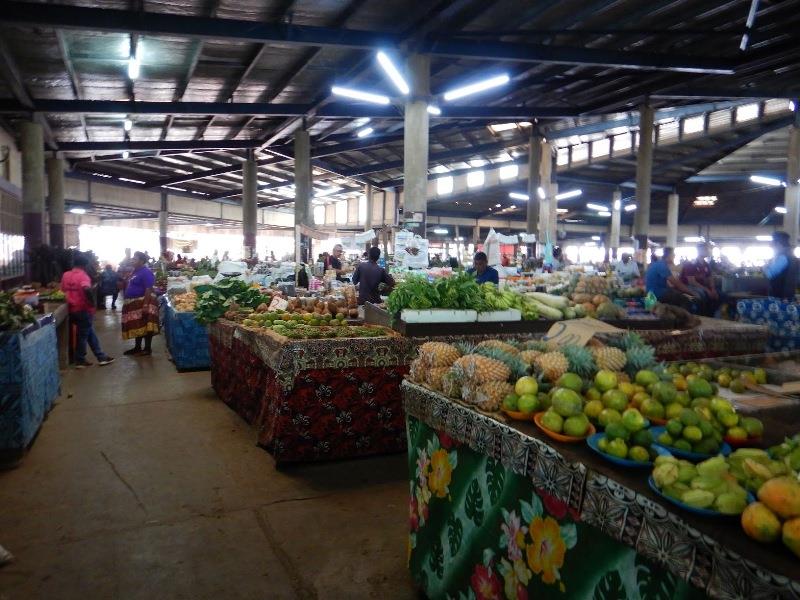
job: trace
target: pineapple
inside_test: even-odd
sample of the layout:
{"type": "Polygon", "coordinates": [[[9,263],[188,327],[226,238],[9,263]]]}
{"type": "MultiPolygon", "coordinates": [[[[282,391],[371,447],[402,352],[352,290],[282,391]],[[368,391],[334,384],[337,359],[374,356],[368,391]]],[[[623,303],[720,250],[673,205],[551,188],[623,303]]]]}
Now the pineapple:
{"type": "Polygon", "coordinates": [[[408,377],[409,380],[416,383],[422,383],[425,379],[424,374],[425,368],[420,359],[418,358],[411,362],[408,377]]]}
{"type": "Polygon", "coordinates": [[[597,369],[594,358],[591,351],[584,347],[573,345],[566,345],[560,349],[567,359],[569,364],[569,371],[577,374],[583,377],[592,377],[597,369]]]}
{"type": "Polygon", "coordinates": [[[450,367],[461,355],[458,349],[453,345],[440,342],[426,342],[419,347],[419,357],[425,366],[432,367],[450,367]]]}
{"type": "Polygon", "coordinates": [[[554,382],[569,369],[569,364],[567,358],[559,351],[545,352],[536,359],[536,366],[544,375],[547,380],[554,382]]]}
{"type": "Polygon", "coordinates": [[[425,374],[425,381],[431,388],[437,391],[442,391],[443,387],[443,378],[449,371],[451,367],[434,367],[427,370],[425,374]]]}
{"type": "Polygon", "coordinates": [[[651,369],[656,365],[655,350],[652,346],[643,345],[641,346],[633,346],[627,349],[625,353],[626,357],[626,369],[630,374],[634,374],[640,370],[651,369]]]}
{"type": "Polygon", "coordinates": [[[497,348],[484,346],[480,346],[475,349],[476,354],[502,362],[508,367],[511,373],[511,377],[515,380],[528,374],[529,365],[518,357],[497,348]]]}
{"type": "Polygon", "coordinates": [[[524,350],[519,353],[519,358],[525,362],[530,366],[533,366],[535,363],[535,359],[543,353],[541,351],[533,350],[524,350]]]}
{"type": "Polygon", "coordinates": [[[541,340],[532,340],[525,343],[523,349],[537,351],[541,353],[549,351],[549,347],[547,343],[541,340]]]}
{"type": "Polygon", "coordinates": [[[621,336],[615,336],[609,340],[609,345],[619,348],[626,351],[634,347],[638,347],[647,346],[647,345],[639,334],[629,331],[621,336]]]}
{"type": "Polygon", "coordinates": [[[442,386],[441,390],[444,395],[451,398],[461,398],[461,383],[453,373],[451,370],[442,377],[442,386]]]}
{"type": "Polygon", "coordinates": [[[602,369],[614,371],[620,371],[625,367],[626,361],[626,357],[625,352],[617,348],[605,346],[593,349],[594,356],[598,369],[602,369]]]}
{"type": "Polygon", "coordinates": [[[505,397],[513,392],[513,387],[510,383],[494,381],[482,384],[478,387],[476,392],[475,403],[479,405],[483,410],[490,411],[496,411],[500,408],[505,397]]]}
{"type": "Polygon", "coordinates": [[[453,366],[453,372],[460,380],[480,383],[484,383],[490,381],[506,381],[510,375],[510,371],[508,367],[500,361],[482,356],[477,354],[471,354],[462,357],[456,360],[453,366]]]}
{"type": "Polygon", "coordinates": [[[515,355],[519,353],[519,350],[514,346],[508,343],[498,340],[488,340],[481,342],[477,345],[476,349],[483,348],[495,348],[500,350],[509,354],[515,355]]]}

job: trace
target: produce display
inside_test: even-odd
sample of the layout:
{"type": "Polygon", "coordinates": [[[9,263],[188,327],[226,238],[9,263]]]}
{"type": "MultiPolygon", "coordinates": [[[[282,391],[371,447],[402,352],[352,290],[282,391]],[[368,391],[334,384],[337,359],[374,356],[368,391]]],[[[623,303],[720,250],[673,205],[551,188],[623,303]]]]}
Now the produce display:
{"type": "Polygon", "coordinates": [[[201,323],[211,323],[226,315],[232,309],[235,314],[237,308],[255,309],[262,305],[269,305],[272,299],[270,293],[263,293],[258,287],[253,287],[238,279],[226,279],[214,284],[210,284],[206,286],[199,286],[195,289],[198,294],[195,310],[197,321],[201,323]]]}
{"type": "Polygon", "coordinates": [[[347,286],[344,291],[345,293],[344,298],[331,296],[325,297],[301,297],[288,299],[288,305],[284,311],[301,315],[322,315],[341,316],[344,318],[358,318],[358,311],[355,293],[349,294],[348,288],[352,289],[352,286],[347,286]]]}
{"type": "Polygon", "coordinates": [[[357,338],[386,336],[389,332],[386,328],[378,326],[368,326],[350,325],[346,323],[344,313],[340,313],[335,316],[329,313],[315,315],[311,313],[299,314],[292,314],[282,311],[257,311],[245,314],[241,323],[245,326],[272,330],[275,333],[291,339],[357,338]]]}
{"type": "Polygon", "coordinates": [[[32,308],[28,305],[15,302],[14,298],[12,293],[4,292],[0,292],[0,331],[14,331],[20,329],[31,323],[35,323],[35,316],[32,308]]]}
{"type": "Polygon", "coordinates": [[[176,294],[171,297],[172,304],[177,312],[194,312],[195,310],[198,299],[197,293],[193,291],[177,294],[176,294]]]}
{"type": "Polygon", "coordinates": [[[726,367],[716,368],[704,363],[689,362],[673,364],[668,367],[669,372],[676,376],[683,376],[688,380],[692,378],[700,378],[724,388],[728,388],[733,392],[739,394],[744,393],[749,384],[764,384],[768,381],[766,371],[762,368],[755,368],[751,370],[726,367]]]}

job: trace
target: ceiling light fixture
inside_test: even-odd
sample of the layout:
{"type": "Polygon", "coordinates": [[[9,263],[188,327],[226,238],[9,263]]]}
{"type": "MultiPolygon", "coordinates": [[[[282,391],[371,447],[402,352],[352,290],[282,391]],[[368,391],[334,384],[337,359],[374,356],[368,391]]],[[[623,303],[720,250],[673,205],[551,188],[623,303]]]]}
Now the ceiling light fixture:
{"type": "Polygon", "coordinates": [[[122,152],[122,158],[124,159],[128,159],[130,154],[129,155],[129,151],[126,150],[122,152]]]}
{"type": "Polygon", "coordinates": [[[390,104],[390,98],[384,95],[375,94],[358,90],[336,86],[332,86],[331,90],[333,94],[367,102],[384,105],[390,104]]]}
{"type": "Polygon", "coordinates": [[[133,124],[131,119],[125,119],[123,125],[125,131],[131,131],[133,124]]]}
{"type": "Polygon", "coordinates": [[[598,216],[605,217],[609,217],[611,216],[611,212],[609,211],[598,211],[598,216]]]}
{"type": "Polygon", "coordinates": [[[362,129],[357,132],[357,136],[358,138],[362,138],[366,137],[370,135],[375,131],[372,127],[367,127],[363,129],[362,129]]]}
{"type": "Polygon", "coordinates": [[[607,206],[594,203],[587,203],[585,207],[591,210],[609,212],[609,208],[607,206]]]}
{"type": "Polygon", "coordinates": [[[716,195],[706,195],[704,196],[697,196],[693,203],[694,206],[699,207],[713,207],[716,203],[718,199],[716,195]]]}
{"type": "Polygon", "coordinates": [[[684,237],[684,242],[691,243],[696,243],[705,242],[705,238],[702,236],[686,236],[688,237],[684,237]]]}
{"type": "Polygon", "coordinates": [[[516,192],[510,192],[509,195],[510,198],[520,200],[527,201],[529,200],[529,196],[525,194],[516,192]]]}
{"type": "Polygon", "coordinates": [[[624,211],[629,212],[633,211],[637,209],[637,204],[633,203],[635,204],[629,204],[624,206],[624,211]]]}
{"type": "Polygon", "coordinates": [[[131,80],[134,80],[138,78],[140,74],[140,61],[138,56],[134,52],[129,56],[128,67],[128,75],[131,80]]]}
{"type": "Polygon", "coordinates": [[[75,207],[77,208],[72,208],[70,209],[70,213],[75,214],[79,214],[79,215],[87,213],[86,209],[82,208],[79,208],[75,207]]]}
{"type": "Polygon", "coordinates": [[[447,229],[443,228],[434,228],[433,231],[433,233],[441,235],[445,235],[449,233],[449,231],[447,229]]]}
{"type": "Polygon", "coordinates": [[[595,241],[599,241],[601,240],[601,236],[597,235],[593,235],[592,237],[591,235],[591,239],[595,241]]]}
{"type": "Polygon", "coordinates": [[[372,120],[368,117],[364,117],[362,118],[356,119],[353,123],[356,127],[360,127],[364,125],[372,120]]]}
{"type": "Polygon", "coordinates": [[[772,236],[770,235],[756,235],[755,239],[760,242],[771,242],[772,240],[772,236]]]}
{"type": "Polygon", "coordinates": [[[506,84],[511,80],[508,74],[503,74],[494,77],[445,92],[443,97],[445,101],[451,101],[496,87],[506,84]]]}
{"type": "Polygon", "coordinates": [[[621,200],[615,200],[613,203],[613,210],[618,211],[621,209],[621,200]]]}
{"type": "Polygon", "coordinates": [[[582,195],[582,189],[575,189],[558,194],[555,196],[556,200],[564,200],[576,197],[582,195]]]}
{"type": "Polygon", "coordinates": [[[496,208],[500,208],[502,205],[499,203],[498,202],[495,206],[496,208]]]}
{"type": "Polygon", "coordinates": [[[408,84],[398,69],[385,52],[379,51],[376,56],[379,64],[401,94],[407,95],[411,92],[408,84]]]}
{"type": "Polygon", "coordinates": [[[130,183],[139,184],[145,184],[146,182],[142,180],[133,179],[129,178],[122,177],[118,177],[118,180],[130,183]]]}
{"type": "Polygon", "coordinates": [[[564,214],[569,212],[570,211],[566,208],[557,208],[556,211],[559,214],[564,214]]]}
{"type": "Polygon", "coordinates": [[[776,187],[785,186],[784,182],[778,179],[774,178],[757,175],[750,175],[750,181],[756,183],[760,183],[762,184],[776,187]]]}
{"type": "Polygon", "coordinates": [[[537,188],[537,194],[539,198],[543,200],[546,198],[546,194],[544,189],[541,186],[537,188]]]}
{"type": "Polygon", "coordinates": [[[436,106],[432,105],[428,105],[427,107],[427,111],[429,114],[437,116],[442,114],[442,112],[440,108],[436,106]]]}
{"type": "Polygon", "coordinates": [[[780,214],[787,214],[787,208],[784,206],[777,206],[774,208],[775,212],[776,212],[780,214]]]}

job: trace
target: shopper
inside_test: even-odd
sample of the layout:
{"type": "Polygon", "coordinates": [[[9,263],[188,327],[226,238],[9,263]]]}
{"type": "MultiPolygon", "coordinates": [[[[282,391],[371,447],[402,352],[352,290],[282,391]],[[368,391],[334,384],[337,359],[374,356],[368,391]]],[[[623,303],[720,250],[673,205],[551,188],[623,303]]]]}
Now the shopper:
{"type": "Polygon", "coordinates": [[[343,248],[341,244],[336,244],[333,248],[331,257],[330,257],[328,266],[336,272],[336,279],[339,281],[347,281],[344,277],[344,271],[341,259],[344,253],[343,248]]]}
{"type": "Polygon", "coordinates": [[[710,250],[707,243],[702,243],[697,245],[697,258],[693,261],[689,261],[682,266],[680,277],[681,281],[691,290],[693,295],[698,299],[698,307],[701,313],[707,316],[713,316],[719,304],[719,296],[714,283],[712,270],[710,265],[707,261],[710,256],[710,250]]]}
{"type": "Polygon", "coordinates": [[[475,274],[477,282],[481,284],[488,282],[499,286],[499,274],[497,270],[492,267],[488,266],[488,259],[485,252],[478,252],[474,254],[473,263],[473,267],[468,270],[468,273],[472,273],[475,274]]]}
{"type": "Polygon", "coordinates": [[[70,323],[75,325],[77,329],[77,337],[75,351],[75,365],[79,370],[92,365],[86,359],[86,348],[88,343],[100,366],[110,364],[114,359],[103,352],[93,328],[93,316],[95,311],[91,280],[86,271],[88,264],[87,258],[81,254],[77,254],[73,261],[73,268],[63,274],[61,281],[61,288],[67,301],[70,319],[70,323]]]}
{"type": "Polygon", "coordinates": [[[362,305],[366,302],[377,304],[381,302],[379,286],[383,283],[387,288],[387,294],[395,284],[394,279],[388,273],[385,268],[381,267],[377,264],[381,254],[379,247],[371,247],[368,252],[368,261],[360,263],[356,268],[352,278],[353,284],[358,285],[358,304],[362,305]]]}
{"type": "Polygon", "coordinates": [[[645,281],[647,293],[652,292],[659,302],[678,306],[687,310],[691,310],[691,304],[694,299],[691,290],[673,275],[670,268],[673,264],[674,258],[674,248],[666,247],[660,260],[654,260],[647,269],[645,281]]]}
{"type": "Polygon", "coordinates": [[[633,260],[630,253],[623,253],[621,256],[621,260],[614,265],[614,269],[616,273],[625,283],[629,283],[640,277],[639,265],[633,260]]]}
{"type": "Polygon", "coordinates": [[[788,233],[778,231],[772,234],[772,244],[775,254],[773,260],[764,268],[764,272],[769,281],[769,296],[794,301],[798,282],[798,271],[800,264],[793,253],[788,233]]]}
{"type": "Polygon", "coordinates": [[[116,303],[119,291],[119,284],[121,280],[120,276],[113,268],[110,264],[107,264],[101,274],[100,279],[98,295],[98,305],[105,309],[107,296],[112,295],[112,300],[111,309],[116,311],[116,303]]]}
{"type": "Polygon", "coordinates": [[[148,257],[142,252],[135,252],[133,259],[133,272],[127,284],[122,312],[122,333],[123,339],[135,339],[135,346],[123,353],[127,355],[142,356],[150,355],[152,351],[151,346],[153,336],[159,333],[159,311],[153,288],[155,277],[152,271],[147,267],[148,257]]]}

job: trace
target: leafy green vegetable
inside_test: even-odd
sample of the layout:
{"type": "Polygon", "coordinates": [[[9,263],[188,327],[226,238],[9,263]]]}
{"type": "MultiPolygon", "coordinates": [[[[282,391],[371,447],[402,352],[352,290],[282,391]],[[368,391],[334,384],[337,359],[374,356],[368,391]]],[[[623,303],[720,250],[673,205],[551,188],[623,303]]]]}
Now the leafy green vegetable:
{"type": "Polygon", "coordinates": [[[35,322],[36,318],[30,308],[15,302],[11,293],[0,293],[0,331],[14,331],[22,328],[27,324],[35,322]]]}
{"type": "MultiPolygon", "coordinates": [[[[208,290],[199,294],[195,310],[195,316],[198,322],[203,324],[212,323],[222,317],[233,304],[242,307],[253,309],[257,308],[261,303],[270,303],[271,297],[260,293],[258,289],[251,287],[243,281],[228,279],[209,286],[202,286],[202,289],[208,290]]],[[[201,286],[197,286],[196,291],[200,290],[201,286]]]]}

